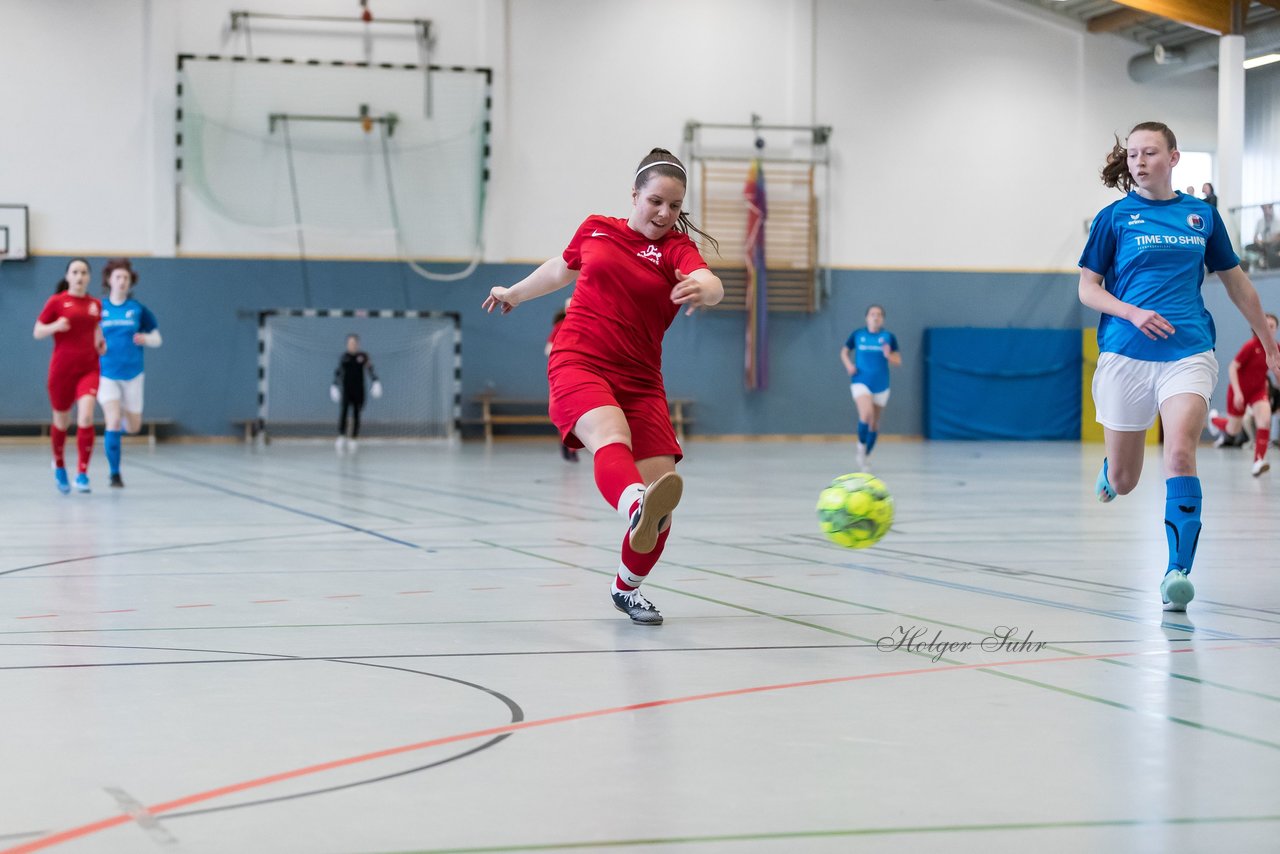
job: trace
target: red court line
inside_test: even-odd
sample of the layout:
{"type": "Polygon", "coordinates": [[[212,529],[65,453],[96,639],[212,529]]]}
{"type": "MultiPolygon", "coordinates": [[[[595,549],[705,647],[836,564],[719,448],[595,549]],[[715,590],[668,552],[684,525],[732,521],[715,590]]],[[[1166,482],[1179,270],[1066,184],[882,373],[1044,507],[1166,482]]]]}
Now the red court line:
{"type": "MultiPolygon", "coordinates": [[[[915,669],[871,673],[734,689],[651,701],[519,722],[407,744],[294,769],[199,792],[144,808],[150,815],[159,815],[185,807],[252,789],[380,759],[440,746],[502,734],[636,711],[767,692],[879,679],[1035,664],[1073,662],[1183,653],[1197,651],[1193,646],[1187,648],[1013,660],[996,662],[937,666],[915,669]]],[[[28,854],[128,823],[134,819],[128,814],[120,814],[105,819],[55,832],[30,842],[0,850],[0,854],[28,854]]],[[[1213,651],[1261,647],[1256,644],[1240,644],[1232,646],[1214,647],[1213,651]]]]}
{"type": "Polygon", "coordinates": [[[199,604],[189,604],[179,605],[173,606],[178,609],[197,608],[202,608],[213,607],[213,603],[203,603],[199,604]]]}
{"type": "Polygon", "coordinates": [[[16,616],[16,619],[24,620],[29,619],[54,618],[59,616],[56,614],[39,614],[35,615],[16,616]]]}

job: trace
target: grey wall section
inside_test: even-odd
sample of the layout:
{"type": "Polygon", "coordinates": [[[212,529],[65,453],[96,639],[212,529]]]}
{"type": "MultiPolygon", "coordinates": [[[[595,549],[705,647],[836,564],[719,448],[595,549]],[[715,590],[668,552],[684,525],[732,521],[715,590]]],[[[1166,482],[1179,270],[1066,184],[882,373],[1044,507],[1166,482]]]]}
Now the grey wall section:
{"type": "MultiPolygon", "coordinates": [[[[816,315],[771,315],[769,388],[761,393],[743,391],[743,314],[704,312],[692,317],[678,316],[665,338],[664,370],[669,396],[693,399],[694,434],[832,434],[853,431],[853,411],[838,353],[849,332],[861,324],[867,304],[882,303],[902,349],[904,365],[893,373],[893,396],[881,428],[886,434],[922,434],[923,330],[932,326],[1079,328],[1097,321],[1079,306],[1075,274],[833,270],[830,300],[816,315]]],[[[165,346],[147,353],[147,414],[175,419],[185,434],[233,435],[233,422],[256,414],[256,323],[259,309],[304,306],[298,262],[264,260],[143,258],[134,260],[141,277],[135,296],[158,314],[165,346]]],[[[486,315],[479,307],[491,284],[511,284],[532,270],[530,265],[485,265],[466,283],[426,283],[398,263],[329,261],[307,266],[315,308],[405,308],[456,311],[462,316],[464,417],[475,412],[470,398],[489,387],[501,395],[526,398],[546,395],[544,344],[560,300],[554,295],[524,305],[508,317],[486,315]]],[[[33,321],[65,267],[66,258],[39,257],[0,265],[0,361],[8,374],[0,400],[0,418],[45,418],[49,412],[44,383],[51,344],[31,339],[33,321]]],[[[1206,300],[1217,321],[1222,369],[1217,405],[1223,405],[1226,364],[1250,333],[1214,277],[1205,286],[1206,300]]],[[[1257,282],[1267,310],[1280,310],[1280,277],[1257,282]]],[[[316,366],[318,394],[326,394],[333,367],[329,362],[316,366]]],[[[96,282],[105,259],[90,258],[96,282]]],[[[368,340],[365,347],[376,356],[376,341],[368,340]]],[[[343,346],[334,341],[334,359],[343,346]]]]}

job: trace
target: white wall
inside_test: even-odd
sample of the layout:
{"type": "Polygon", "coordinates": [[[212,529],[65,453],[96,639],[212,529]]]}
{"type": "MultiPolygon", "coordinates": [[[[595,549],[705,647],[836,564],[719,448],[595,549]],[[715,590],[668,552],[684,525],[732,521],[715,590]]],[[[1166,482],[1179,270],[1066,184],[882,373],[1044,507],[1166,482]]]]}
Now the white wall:
{"type": "MultiPolygon", "coordinates": [[[[625,214],[633,166],[653,144],[678,150],[685,121],[746,122],[752,112],[773,124],[828,124],[834,127],[829,261],[835,266],[909,268],[1072,269],[1083,238],[1082,222],[1115,197],[1095,180],[1112,135],[1151,117],[1171,123],[1185,148],[1214,149],[1216,80],[1209,71],[1142,86],[1129,82],[1125,65],[1138,48],[1113,36],[1094,36],[995,0],[650,0],[642,4],[610,0],[370,0],[376,16],[432,18],[439,36],[434,61],[495,68],[494,140],[486,260],[538,260],[558,252],[581,217],[592,212],[625,214]]],[[[0,75],[40,85],[11,87],[10,114],[0,141],[0,201],[31,204],[33,249],[45,253],[172,253],[174,57],[178,52],[225,53],[245,51],[244,36],[227,31],[232,7],[295,14],[353,15],[356,0],[0,0],[0,75]]],[[[252,46],[256,55],[363,59],[364,41],[349,29],[262,23],[253,25],[252,46]]],[[[417,48],[408,34],[374,40],[374,61],[417,62],[417,48]]]]}

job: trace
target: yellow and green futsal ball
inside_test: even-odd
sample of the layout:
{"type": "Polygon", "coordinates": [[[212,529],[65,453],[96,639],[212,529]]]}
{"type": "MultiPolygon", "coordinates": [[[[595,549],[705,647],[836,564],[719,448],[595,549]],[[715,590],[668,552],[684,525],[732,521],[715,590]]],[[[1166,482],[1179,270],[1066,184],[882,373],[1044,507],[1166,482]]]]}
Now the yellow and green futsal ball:
{"type": "Polygon", "coordinates": [[[866,548],[878,542],[890,529],[894,515],[894,502],[885,484],[877,478],[867,473],[852,473],[837,477],[820,493],[816,509],[821,530],[828,539],[839,546],[850,548],[866,548]]]}

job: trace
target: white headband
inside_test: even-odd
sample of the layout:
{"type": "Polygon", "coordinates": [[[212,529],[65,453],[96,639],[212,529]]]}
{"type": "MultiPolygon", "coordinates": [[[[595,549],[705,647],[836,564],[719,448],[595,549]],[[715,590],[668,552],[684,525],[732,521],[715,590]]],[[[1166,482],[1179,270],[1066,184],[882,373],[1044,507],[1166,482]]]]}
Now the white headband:
{"type": "Polygon", "coordinates": [[[663,165],[672,166],[678,169],[687,176],[686,170],[679,164],[671,161],[658,161],[642,166],[636,173],[635,178],[637,178],[645,171],[650,168],[663,165]]]}

